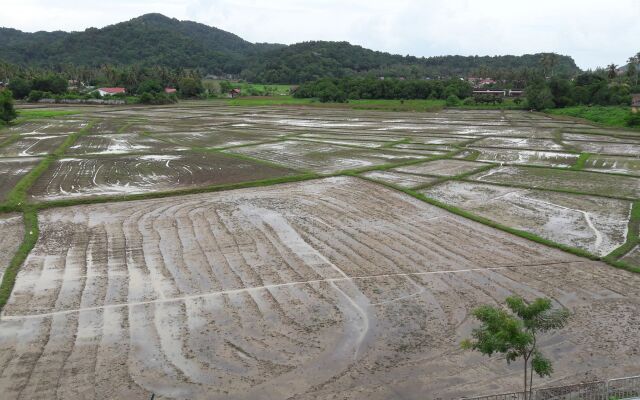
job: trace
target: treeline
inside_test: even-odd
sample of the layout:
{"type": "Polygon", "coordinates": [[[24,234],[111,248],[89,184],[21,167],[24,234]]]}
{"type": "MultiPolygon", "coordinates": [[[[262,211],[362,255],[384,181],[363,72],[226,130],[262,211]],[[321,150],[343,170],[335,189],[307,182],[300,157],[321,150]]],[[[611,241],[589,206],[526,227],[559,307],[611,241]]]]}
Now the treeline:
{"type": "Polygon", "coordinates": [[[468,82],[459,79],[439,80],[424,80],[382,79],[371,77],[350,77],[348,78],[325,78],[303,84],[294,92],[294,97],[301,98],[317,98],[322,102],[343,102],[351,99],[355,100],[360,99],[445,99],[451,96],[461,99],[471,97],[473,89],[468,82]]]}
{"type": "Polygon", "coordinates": [[[637,76],[619,76],[615,74],[606,75],[604,71],[599,71],[580,74],[574,79],[552,78],[548,80],[535,82],[526,88],[527,107],[539,110],[553,108],[562,108],[577,105],[598,105],[603,106],[630,105],[632,93],[640,93],[640,87],[637,83],[637,76]]]}
{"type": "Polygon", "coordinates": [[[0,63],[0,78],[5,80],[15,99],[27,99],[31,101],[37,101],[44,98],[59,99],[79,99],[100,98],[99,94],[95,89],[101,87],[124,87],[127,95],[115,95],[115,98],[124,97],[139,96],[133,100],[151,104],[160,104],[176,102],[176,95],[165,93],[165,88],[175,88],[180,96],[186,98],[198,97],[203,91],[200,75],[197,71],[179,68],[128,66],[119,67],[107,65],[95,68],[70,66],[64,66],[53,71],[42,68],[25,68],[5,63],[0,63]]]}

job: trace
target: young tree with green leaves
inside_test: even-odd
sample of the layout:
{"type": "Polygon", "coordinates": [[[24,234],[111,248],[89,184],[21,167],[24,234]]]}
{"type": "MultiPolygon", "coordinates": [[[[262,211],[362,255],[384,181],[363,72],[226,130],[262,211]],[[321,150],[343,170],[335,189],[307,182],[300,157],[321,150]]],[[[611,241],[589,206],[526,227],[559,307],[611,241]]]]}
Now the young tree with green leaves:
{"type": "Polygon", "coordinates": [[[539,298],[529,303],[519,296],[513,296],[506,299],[507,309],[488,305],[480,306],[473,311],[473,316],[481,322],[481,326],[473,330],[471,338],[462,342],[462,348],[475,350],[490,356],[496,353],[504,354],[508,364],[522,358],[524,365],[524,388],[525,400],[532,398],[533,372],[541,377],[550,376],[553,371],[552,362],[543,355],[538,347],[539,335],[544,333],[563,328],[566,324],[570,315],[569,311],[563,308],[554,309],[551,300],[546,298],[539,298]]]}

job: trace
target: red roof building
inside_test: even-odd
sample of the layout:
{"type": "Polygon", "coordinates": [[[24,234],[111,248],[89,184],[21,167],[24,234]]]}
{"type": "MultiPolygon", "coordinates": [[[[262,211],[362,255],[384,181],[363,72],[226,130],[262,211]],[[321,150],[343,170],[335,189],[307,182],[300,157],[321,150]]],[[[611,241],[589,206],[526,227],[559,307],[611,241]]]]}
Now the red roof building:
{"type": "Polygon", "coordinates": [[[98,92],[99,92],[101,96],[110,95],[121,94],[125,94],[126,92],[125,88],[119,87],[106,87],[104,88],[98,88],[98,92]]]}
{"type": "Polygon", "coordinates": [[[170,88],[168,87],[164,89],[165,93],[170,94],[175,93],[178,91],[174,88],[170,88]]]}

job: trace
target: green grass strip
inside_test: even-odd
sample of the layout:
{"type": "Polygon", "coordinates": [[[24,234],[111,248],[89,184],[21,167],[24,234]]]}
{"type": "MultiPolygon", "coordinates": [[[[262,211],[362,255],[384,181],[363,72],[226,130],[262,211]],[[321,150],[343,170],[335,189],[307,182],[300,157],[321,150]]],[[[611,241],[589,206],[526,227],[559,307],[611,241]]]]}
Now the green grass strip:
{"type": "Polygon", "coordinates": [[[606,261],[612,263],[621,263],[619,264],[629,266],[625,269],[631,269],[636,271],[634,272],[640,272],[640,266],[633,266],[619,259],[623,257],[635,247],[635,246],[640,245],[640,200],[636,200],[632,205],[628,227],[627,239],[625,243],[608,254],[605,258],[606,261]]]}
{"type": "Polygon", "coordinates": [[[589,153],[581,153],[576,162],[570,169],[575,170],[580,170],[584,169],[587,159],[593,154],[589,153]]]}
{"type": "Polygon", "coordinates": [[[7,302],[12,292],[19,269],[26,259],[28,255],[35,245],[37,241],[39,233],[38,226],[37,214],[34,209],[30,209],[24,211],[23,218],[25,231],[23,241],[16,253],[5,270],[0,287],[0,312],[7,302]]]}

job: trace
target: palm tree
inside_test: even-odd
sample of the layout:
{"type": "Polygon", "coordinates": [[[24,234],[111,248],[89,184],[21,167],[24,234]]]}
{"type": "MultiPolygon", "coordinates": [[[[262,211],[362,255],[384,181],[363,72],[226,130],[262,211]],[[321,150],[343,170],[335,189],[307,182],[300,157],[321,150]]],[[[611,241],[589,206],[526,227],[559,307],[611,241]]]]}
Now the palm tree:
{"type": "Polygon", "coordinates": [[[637,70],[638,68],[636,64],[640,61],[637,57],[631,57],[626,61],[628,62],[627,71],[627,76],[629,77],[630,81],[635,81],[634,85],[637,85],[638,79],[638,72],[637,70]]]}
{"type": "Polygon", "coordinates": [[[541,58],[540,62],[543,66],[544,72],[545,77],[549,76],[553,76],[554,68],[557,63],[557,55],[554,53],[545,53],[541,58]]]}
{"type": "Polygon", "coordinates": [[[615,78],[617,74],[617,70],[618,66],[617,65],[612,63],[607,66],[607,70],[608,76],[610,79],[614,79],[615,78]]]}

